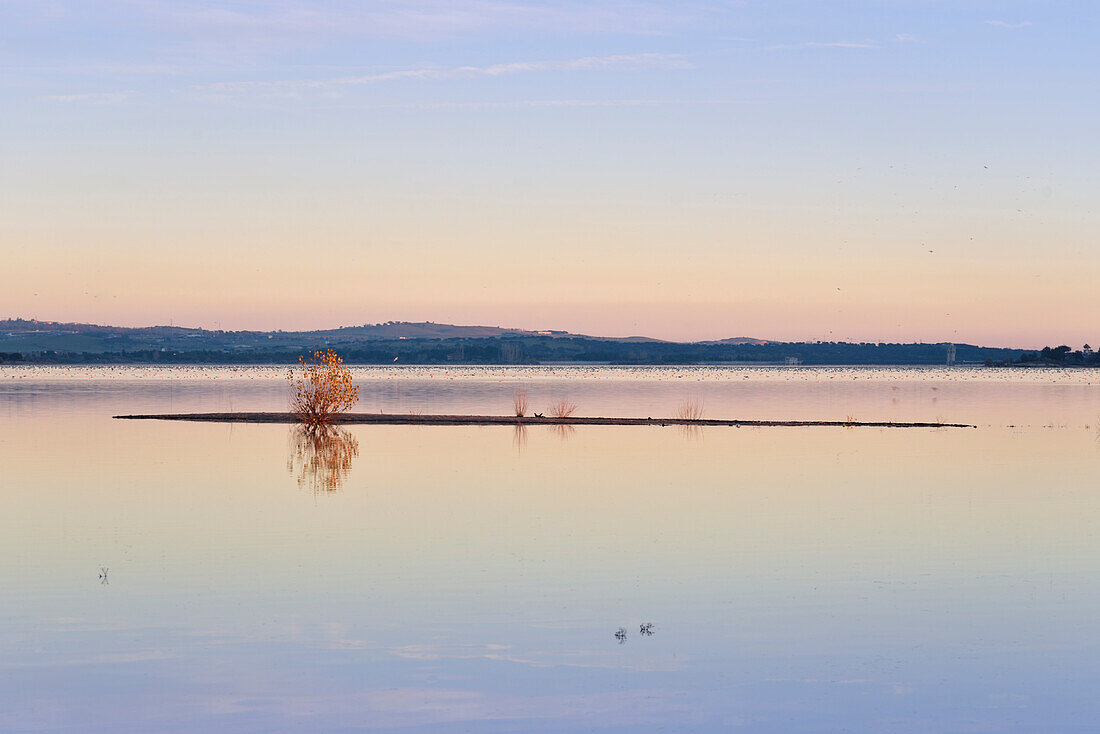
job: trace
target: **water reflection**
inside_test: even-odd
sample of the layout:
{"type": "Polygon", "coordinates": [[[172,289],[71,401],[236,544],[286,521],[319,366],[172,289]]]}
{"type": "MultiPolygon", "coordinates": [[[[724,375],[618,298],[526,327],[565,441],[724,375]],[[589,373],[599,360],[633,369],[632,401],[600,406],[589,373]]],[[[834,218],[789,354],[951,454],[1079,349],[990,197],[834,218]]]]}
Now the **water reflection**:
{"type": "MultiPolygon", "coordinates": [[[[370,467],[352,458],[341,493],[319,500],[288,484],[287,454],[300,455],[295,472],[318,466],[312,441],[276,424],[231,424],[232,440],[213,424],[112,422],[111,414],[227,409],[285,410],[284,382],[91,379],[0,386],[0,510],[7,519],[0,537],[0,731],[327,731],[369,726],[408,731],[722,730],[739,721],[752,731],[1083,731],[1100,717],[1099,586],[1100,493],[1090,492],[1100,461],[1096,439],[1100,384],[1038,386],[1039,373],[1010,373],[999,383],[946,384],[936,392],[908,371],[896,392],[884,377],[834,387],[840,371],[800,369],[770,379],[762,369],[696,386],[714,417],[960,418],[983,424],[975,430],[704,429],[703,441],[688,443],[672,427],[583,427],[566,447],[543,427],[528,425],[529,446],[517,461],[509,427],[343,427],[370,440],[370,467]],[[321,603],[324,619],[302,614],[321,603]]],[[[636,384],[596,370],[532,384],[532,406],[567,388],[592,414],[665,416],[690,378],[638,376],[636,384]]],[[[400,378],[401,398],[429,413],[499,411],[514,389],[501,377],[471,369],[469,378],[400,378]]],[[[392,389],[372,377],[378,407],[390,411],[392,389]]]]}
{"type": "MultiPolygon", "coordinates": [[[[523,453],[527,447],[529,439],[528,426],[524,424],[517,423],[513,428],[513,434],[512,439],[514,447],[518,453],[523,453]]],[[[576,432],[576,427],[572,425],[552,425],[545,427],[551,435],[556,435],[563,443],[568,441],[576,432]]]]}
{"type": "Polygon", "coordinates": [[[514,427],[513,436],[513,444],[518,453],[522,453],[524,449],[526,449],[528,441],[528,433],[526,425],[517,423],[514,427]]]}
{"type": "Polygon", "coordinates": [[[288,472],[296,476],[299,487],[317,494],[339,491],[349,475],[353,461],[359,454],[358,440],[346,430],[337,426],[309,426],[299,425],[291,430],[290,449],[287,462],[288,472]]]}
{"type": "Polygon", "coordinates": [[[697,441],[702,439],[703,435],[703,427],[698,425],[692,425],[682,424],[677,426],[679,434],[685,439],[691,441],[697,441]]]}
{"type": "Polygon", "coordinates": [[[550,430],[557,435],[562,442],[567,442],[576,432],[575,426],[565,424],[567,425],[558,425],[552,426],[550,430]]]}

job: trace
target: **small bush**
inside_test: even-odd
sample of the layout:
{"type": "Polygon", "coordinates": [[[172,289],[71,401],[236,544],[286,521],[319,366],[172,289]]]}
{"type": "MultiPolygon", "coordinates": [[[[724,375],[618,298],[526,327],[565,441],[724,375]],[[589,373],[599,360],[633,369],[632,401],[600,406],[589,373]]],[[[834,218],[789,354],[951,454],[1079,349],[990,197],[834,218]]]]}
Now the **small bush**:
{"type": "Polygon", "coordinates": [[[690,399],[681,404],[677,412],[677,418],[684,420],[701,420],[704,416],[704,404],[701,400],[690,399]]]}
{"type": "Polygon", "coordinates": [[[550,416],[556,418],[566,418],[572,416],[578,406],[564,397],[549,406],[548,411],[550,416]]]}
{"type": "Polygon", "coordinates": [[[323,352],[314,351],[309,358],[299,357],[299,372],[292,370],[287,376],[292,388],[290,410],[302,423],[311,426],[326,424],[338,413],[349,410],[358,402],[358,388],[352,385],[352,376],[337,353],[330,349],[323,352]]]}
{"type": "Polygon", "coordinates": [[[526,391],[521,388],[517,388],[514,392],[513,398],[515,417],[524,417],[528,409],[528,397],[526,391]]]}

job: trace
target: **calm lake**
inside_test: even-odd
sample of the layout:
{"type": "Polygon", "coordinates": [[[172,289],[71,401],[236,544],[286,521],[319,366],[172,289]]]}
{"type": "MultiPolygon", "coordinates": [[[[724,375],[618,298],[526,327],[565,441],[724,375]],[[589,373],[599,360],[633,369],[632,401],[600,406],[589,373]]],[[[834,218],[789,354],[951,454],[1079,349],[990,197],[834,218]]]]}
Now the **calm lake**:
{"type": "Polygon", "coordinates": [[[982,732],[1095,731],[1100,712],[1100,371],[863,368],[354,368],[362,412],[509,413],[515,387],[527,389],[533,412],[564,396],[578,404],[577,415],[669,416],[687,399],[700,400],[708,418],[943,421],[976,424],[975,429],[763,428],[350,426],[318,443],[286,426],[116,421],[118,413],[287,409],[285,371],[260,368],[8,368],[0,376],[0,731],[521,731],[982,732]]]}

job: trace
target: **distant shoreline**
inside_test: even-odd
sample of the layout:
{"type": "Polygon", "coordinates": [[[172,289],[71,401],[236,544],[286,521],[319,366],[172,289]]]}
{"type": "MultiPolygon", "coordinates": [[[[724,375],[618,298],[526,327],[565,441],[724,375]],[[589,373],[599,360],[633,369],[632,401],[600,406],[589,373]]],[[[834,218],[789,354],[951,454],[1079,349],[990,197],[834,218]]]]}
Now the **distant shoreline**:
{"type": "Polygon", "coordinates": [[[317,350],[334,349],[348,365],[497,365],[684,366],[688,365],[835,366],[942,366],[949,362],[974,365],[1019,360],[1025,349],[981,346],[966,343],[803,341],[790,342],[744,337],[707,341],[675,342],[639,337],[617,338],[572,334],[562,331],[527,331],[501,328],[394,322],[316,331],[229,332],[166,326],[135,328],[11,319],[0,321],[0,363],[138,365],[253,365],[296,364],[299,357],[317,350]]]}
{"type": "MultiPolygon", "coordinates": [[[[666,426],[789,427],[876,427],[899,428],[975,428],[969,424],[930,422],[785,420],[746,420],[658,418],[574,417],[561,418],[536,416],[436,415],[367,413],[348,413],[335,416],[331,422],[335,424],[410,425],[543,425],[666,426]]],[[[159,420],[227,423],[253,423],[298,424],[299,420],[294,414],[269,412],[154,414],[118,415],[111,417],[122,420],[159,420]]]]}

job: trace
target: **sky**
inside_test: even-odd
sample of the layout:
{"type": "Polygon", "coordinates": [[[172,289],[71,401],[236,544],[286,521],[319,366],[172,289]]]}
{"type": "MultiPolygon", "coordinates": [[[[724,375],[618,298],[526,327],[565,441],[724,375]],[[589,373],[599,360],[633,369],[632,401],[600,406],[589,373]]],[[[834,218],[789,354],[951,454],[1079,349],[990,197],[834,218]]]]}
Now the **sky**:
{"type": "Polygon", "coordinates": [[[690,340],[743,336],[785,340],[950,341],[1023,347],[1100,342],[1098,315],[1100,163],[1100,3],[956,0],[673,2],[242,0],[0,0],[0,316],[133,325],[167,324],[229,329],[322,328],[394,320],[447,322],[690,340]]]}

